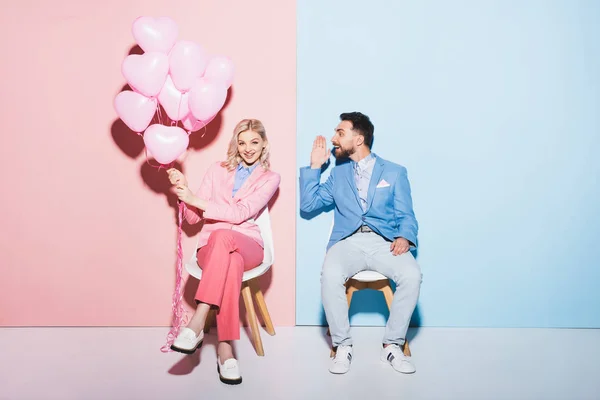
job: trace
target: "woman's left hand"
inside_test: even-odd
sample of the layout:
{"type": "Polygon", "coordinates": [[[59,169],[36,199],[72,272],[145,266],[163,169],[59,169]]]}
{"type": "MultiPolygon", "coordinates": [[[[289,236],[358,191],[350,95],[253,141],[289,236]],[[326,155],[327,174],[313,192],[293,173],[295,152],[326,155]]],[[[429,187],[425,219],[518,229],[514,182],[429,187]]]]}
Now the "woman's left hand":
{"type": "Polygon", "coordinates": [[[183,186],[179,185],[174,188],[174,192],[177,196],[179,200],[189,205],[193,205],[194,201],[195,201],[196,197],[193,193],[189,188],[188,186],[183,186]]]}

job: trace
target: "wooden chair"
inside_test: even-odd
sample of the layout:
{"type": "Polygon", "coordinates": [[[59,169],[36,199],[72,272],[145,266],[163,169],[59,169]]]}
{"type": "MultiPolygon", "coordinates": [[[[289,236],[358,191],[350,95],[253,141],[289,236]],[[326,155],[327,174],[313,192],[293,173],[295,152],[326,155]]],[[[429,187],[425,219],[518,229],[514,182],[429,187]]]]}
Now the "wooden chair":
{"type": "MultiPolygon", "coordinates": [[[[353,277],[346,282],[346,295],[348,303],[348,307],[350,307],[353,295],[357,290],[369,289],[376,290],[382,293],[385,299],[389,311],[390,310],[393,298],[393,291],[391,287],[389,279],[377,272],[373,271],[361,271],[353,276],[353,277]]],[[[406,339],[403,352],[407,356],[411,356],[408,339],[406,339]]],[[[332,347],[330,354],[333,358],[335,351],[332,347]]],[[[330,334],[328,329],[327,335],[330,334]]]]}
{"type": "MultiPolygon", "coordinates": [[[[252,340],[257,355],[264,356],[264,351],[262,341],[258,327],[258,320],[255,309],[253,298],[256,302],[259,311],[264,322],[266,332],[272,336],[276,334],[270,317],[264,297],[259,285],[259,277],[266,273],[272,265],[274,261],[274,255],[273,240],[270,217],[268,207],[265,207],[264,211],[258,216],[255,222],[259,226],[264,245],[264,258],[262,264],[250,270],[244,272],[242,280],[242,286],[241,293],[247,313],[249,323],[252,334],[252,340]]],[[[197,263],[196,252],[195,250],[190,260],[186,264],[186,269],[190,275],[201,281],[202,275],[202,270],[197,263]]],[[[216,318],[216,310],[211,308],[206,321],[204,331],[208,333],[216,318]]]]}

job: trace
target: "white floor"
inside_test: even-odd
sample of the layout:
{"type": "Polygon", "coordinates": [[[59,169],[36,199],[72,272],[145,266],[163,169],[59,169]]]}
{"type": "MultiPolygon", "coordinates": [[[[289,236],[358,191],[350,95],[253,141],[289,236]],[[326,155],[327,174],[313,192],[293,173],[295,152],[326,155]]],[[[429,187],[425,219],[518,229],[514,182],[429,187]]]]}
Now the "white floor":
{"type": "Polygon", "coordinates": [[[418,371],[413,375],[401,375],[379,361],[379,349],[383,328],[352,328],[355,341],[352,370],[344,376],[334,376],[327,372],[329,351],[324,328],[310,327],[280,328],[274,338],[262,333],[266,357],[257,357],[244,330],[237,348],[244,380],[240,386],[227,386],[220,383],[216,373],[215,336],[212,331],[201,350],[192,356],[159,352],[167,331],[162,328],[0,328],[0,400],[42,399],[81,400],[104,399],[292,399],[462,399],[522,399],[567,400],[600,399],[600,330],[492,329],[421,328],[410,332],[413,357],[418,371]]]}

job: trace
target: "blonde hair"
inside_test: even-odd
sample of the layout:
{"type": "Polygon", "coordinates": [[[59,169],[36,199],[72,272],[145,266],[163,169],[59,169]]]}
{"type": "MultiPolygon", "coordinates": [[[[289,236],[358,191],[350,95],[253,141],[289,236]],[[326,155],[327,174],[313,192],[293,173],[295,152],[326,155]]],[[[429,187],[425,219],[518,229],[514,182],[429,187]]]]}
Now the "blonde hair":
{"type": "Polygon", "coordinates": [[[244,119],[238,123],[234,129],[234,131],[227,153],[227,157],[226,161],[222,162],[220,166],[227,168],[228,171],[234,171],[242,160],[242,159],[238,151],[238,140],[239,134],[248,131],[252,131],[260,135],[262,139],[267,143],[262,150],[259,161],[263,168],[269,169],[270,165],[269,158],[269,144],[263,124],[258,119],[244,119]]]}

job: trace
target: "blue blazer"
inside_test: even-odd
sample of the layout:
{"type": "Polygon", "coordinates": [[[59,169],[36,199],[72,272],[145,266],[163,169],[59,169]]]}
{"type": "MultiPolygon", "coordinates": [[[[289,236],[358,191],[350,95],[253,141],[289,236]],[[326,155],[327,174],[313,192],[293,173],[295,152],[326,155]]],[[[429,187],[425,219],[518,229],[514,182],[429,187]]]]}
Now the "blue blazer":
{"type": "Polygon", "coordinates": [[[335,208],[334,213],[334,225],[327,249],[339,241],[351,235],[362,225],[367,225],[380,235],[391,241],[399,237],[407,239],[411,244],[413,251],[418,245],[417,240],[418,224],[414,214],[411,195],[411,191],[406,168],[400,165],[387,161],[373,154],[376,158],[368,191],[366,213],[362,210],[354,177],[353,161],[334,167],[325,183],[320,184],[321,169],[313,169],[306,167],[300,169],[300,209],[305,212],[310,212],[333,204],[335,208]]]}

